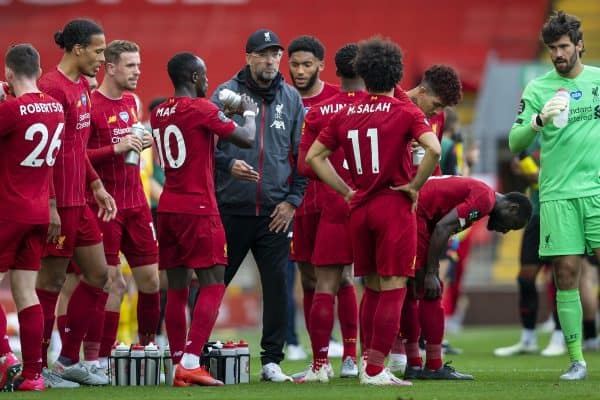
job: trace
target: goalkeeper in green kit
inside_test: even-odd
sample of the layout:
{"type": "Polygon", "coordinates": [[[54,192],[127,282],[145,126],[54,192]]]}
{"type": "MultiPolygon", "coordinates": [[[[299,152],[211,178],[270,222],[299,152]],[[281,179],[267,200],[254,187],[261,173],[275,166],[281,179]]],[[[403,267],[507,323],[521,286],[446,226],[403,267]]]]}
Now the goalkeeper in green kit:
{"type": "Polygon", "coordinates": [[[527,148],[539,133],[541,141],[541,168],[539,180],[540,198],[540,237],[539,256],[552,258],[557,288],[557,310],[572,364],[565,373],[560,376],[560,380],[580,380],[586,377],[586,364],[582,354],[582,310],[578,288],[581,268],[581,255],[592,250],[600,257],[600,94],[600,69],[582,64],[581,57],[584,51],[583,36],[579,19],[573,15],[557,12],[552,15],[542,28],[542,39],[550,53],[554,69],[529,83],[523,93],[516,121],[510,132],[509,143],[511,151],[518,153],[527,148]]]}

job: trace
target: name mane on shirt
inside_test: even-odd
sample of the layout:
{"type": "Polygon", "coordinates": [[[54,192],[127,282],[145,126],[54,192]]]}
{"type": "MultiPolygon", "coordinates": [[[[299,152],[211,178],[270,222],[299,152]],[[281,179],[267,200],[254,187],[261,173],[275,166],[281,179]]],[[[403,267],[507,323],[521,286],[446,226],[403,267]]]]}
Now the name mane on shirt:
{"type": "Polygon", "coordinates": [[[29,114],[40,113],[48,113],[63,112],[62,104],[54,102],[50,103],[32,103],[24,104],[19,106],[19,112],[22,117],[29,114]]]}
{"type": "Polygon", "coordinates": [[[385,112],[389,112],[391,107],[392,103],[388,102],[382,103],[377,103],[357,104],[349,105],[347,111],[347,115],[360,114],[370,113],[385,112]]]}
{"type": "Polygon", "coordinates": [[[157,109],[156,114],[159,117],[165,117],[174,114],[176,111],[177,103],[171,107],[161,107],[157,109]]]}

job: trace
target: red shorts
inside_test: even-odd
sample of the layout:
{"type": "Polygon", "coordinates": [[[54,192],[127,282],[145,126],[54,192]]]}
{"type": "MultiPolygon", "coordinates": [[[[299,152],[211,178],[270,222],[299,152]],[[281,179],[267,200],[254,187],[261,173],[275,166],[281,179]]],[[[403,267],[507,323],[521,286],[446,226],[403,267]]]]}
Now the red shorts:
{"type": "Polygon", "coordinates": [[[319,223],[320,213],[311,213],[295,217],[294,222],[292,240],[290,246],[290,259],[293,261],[311,263],[316,241],[318,225],[319,223]]]}
{"type": "Polygon", "coordinates": [[[339,223],[331,222],[322,217],[319,222],[314,250],[310,263],[316,266],[341,265],[348,265],[352,263],[353,259],[352,248],[349,225],[349,219],[344,223],[339,223]]]}
{"type": "Polygon", "coordinates": [[[48,224],[31,224],[21,223],[5,220],[0,220],[1,227],[0,232],[0,272],[3,273],[14,269],[36,271],[40,270],[41,260],[45,248],[48,229],[48,224]]]}
{"type": "Polygon", "coordinates": [[[61,221],[61,233],[57,244],[48,244],[46,247],[46,255],[58,257],[73,257],[73,252],[75,247],[79,247],[95,245],[102,242],[102,235],[97,223],[96,217],[88,206],[63,207],[59,207],[58,211],[61,221]]]}
{"type": "Polygon", "coordinates": [[[158,213],[159,266],[161,270],[182,266],[190,268],[208,268],[217,265],[227,265],[227,250],[225,232],[219,215],[209,216],[200,215],[165,213],[158,213]]]}
{"type": "MultiPolygon", "coordinates": [[[[119,251],[123,253],[131,268],[158,263],[158,244],[156,239],[156,235],[150,210],[148,205],[144,205],[139,207],[127,209],[119,209],[116,218],[108,222],[97,220],[103,236],[104,251],[108,265],[116,266],[120,264],[119,251]]],[[[97,206],[91,206],[92,210],[97,212],[97,206]]]]}
{"type": "Polygon", "coordinates": [[[381,276],[403,276],[410,277],[414,276],[415,270],[416,240],[416,215],[411,210],[411,200],[404,194],[390,191],[379,195],[370,200],[365,204],[353,210],[350,217],[350,227],[354,259],[355,276],[363,276],[374,273],[381,276]]]}

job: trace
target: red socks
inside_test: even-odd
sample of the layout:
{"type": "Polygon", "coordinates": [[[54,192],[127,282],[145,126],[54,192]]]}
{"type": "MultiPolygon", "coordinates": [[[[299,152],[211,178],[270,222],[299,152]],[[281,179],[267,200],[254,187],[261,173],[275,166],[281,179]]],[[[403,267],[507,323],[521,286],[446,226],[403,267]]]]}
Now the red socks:
{"type": "Polygon", "coordinates": [[[305,322],[306,328],[310,335],[310,314],[312,307],[313,298],[315,293],[314,289],[311,290],[305,289],[303,291],[303,305],[305,322]]]}
{"type": "Polygon", "coordinates": [[[146,345],[154,341],[156,331],[158,326],[160,315],[160,296],[159,292],[151,293],[144,293],[140,291],[138,293],[137,315],[138,323],[138,332],[139,340],[142,345],[146,345]]]}
{"type": "Polygon", "coordinates": [[[356,347],[358,323],[358,309],[355,289],[353,285],[348,285],[339,289],[337,293],[338,303],[338,307],[337,307],[344,348],[344,352],[342,360],[345,360],[349,355],[352,359],[356,359],[356,347]]]}
{"type": "Polygon", "coordinates": [[[18,315],[20,330],[20,339],[21,343],[23,364],[22,377],[26,379],[34,379],[42,373],[42,349],[40,346],[44,331],[44,315],[40,303],[21,310],[18,315]]]}
{"type": "Polygon", "coordinates": [[[436,370],[442,367],[442,358],[441,345],[444,333],[444,312],[440,299],[430,300],[421,299],[419,303],[420,322],[423,334],[426,344],[426,367],[432,370],[436,370]]]}
{"type": "Polygon", "coordinates": [[[165,325],[172,357],[174,364],[179,364],[185,347],[187,327],[185,309],[189,292],[189,288],[185,288],[180,290],[170,289],[167,290],[167,301],[165,309],[165,325]]]}
{"type": "Polygon", "coordinates": [[[99,357],[105,358],[110,356],[111,349],[116,340],[120,316],[120,312],[105,311],[104,316],[104,323],[103,327],[99,353],[99,357]]]}
{"type": "Polygon", "coordinates": [[[65,338],[61,353],[61,357],[67,358],[73,363],[79,362],[79,353],[82,342],[90,323],[90,311],[100,308],[103,310],[106,303],[106,294],[103,289],[92,286],[81,280],[73,292],[67,308],[67,321],[65,331],[65,338]]]}
{"type": "Polygon", "coordinates": [[[192,321],[187,338],[187,343],[184,352],[201,356],[204,344],[208,341],[218,315],[219,310],[225,290],[225,284],[214,284],[206,286],[200,288],[195,308],[194,309],[192,321]]]}
{"type": "MultiPolygon", "coordinates": [[[[103,331],[105,316],[105,309],[96,309],[91,319],[83,342],[84,360],[89,361],[94,361],[98,359],[103,331]]],[[[101,296],[108,298],[108,293],[104,292],[101,296]]],[[[103,300],[105,304],[107,300],[103,300]]]]}
{"type": "Polygon", "coordinates": [[[42,361],[43,367],[48,367],[47,355],[55,320],[55,310],[59,294],[58,292],[52,292],[41,289],[35,289],[42,308],[44,320],[42,344],[42,361]]]}
{"type": "Polygon", "coordinates": [[[363,355],[367,355],[368,350],[371,348],[371,342],[373,330],[373,320],[377,306],[379,297],[379,293],[368,288],[365,288],[361,302],[360,315],[359,314],[361,331],[361,351],[363,355]]]}
{"type": "Polygon", "coordinates": [[[397,289],[384,291],[379,292],[379,299],[373,320],[372,327],[372,335],[369,355],[367,365],[367,374],[371,376],[377,375],[383,370],[385,358],[390,351],[399,331],[401,313],[404,300],[406,293],[406,287],[397,289]]]}
{"type": "Polygon", "coordinates": [[[328,362],[328,352],[329,340],[334,322],[334,304],[335,300],[334,296],[328,293],[315,293],[312,303],[312,308],[310,314],[310,325],[311,327],[310,334],[313,353],[313,369],[316,371],[324,364],[328,362]]]}

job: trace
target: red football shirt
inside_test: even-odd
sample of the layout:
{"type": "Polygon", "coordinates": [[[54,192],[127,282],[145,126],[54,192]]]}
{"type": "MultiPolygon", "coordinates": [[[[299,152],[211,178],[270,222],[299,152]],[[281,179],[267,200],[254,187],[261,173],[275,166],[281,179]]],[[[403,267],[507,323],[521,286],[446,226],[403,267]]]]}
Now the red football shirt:
{"type": "MultiPolygon", "coordinates": [[[[299,159],[298,163],[299,171],[313,181],[318,179],[315,173],[304,161],[310,147],[317,138],[320,132],[327,127],[330,120],[335,113],[341,110],[349,104],[353,103],[365,97],[368,94],[362,92],[342,92],[329,98],[323,102],[315,105],[309,110],[305,117],[301,140],[299,148],[299,159]]],[[[350,185],[352,185],[352,180],[345,159],[343,150],[339,148],[328,157],[334,168],[343,180],[350,185]]],[[[319,190],[323,190],[330,191],[331,189],[319,181],[319,190]]]]}
{"type": "Polygon", "coordinates": [[[38,85],[41,90],[56,99],[63,106],[65,117],[65,126],[62,147],[57,157],[54,169],[54,183],[58,207],[80,206],[85,204],[86,173],[86,149],[90,131],[90,118],[91,102],[89,96],[89,87],[86,79],[82,77],[76,82],[72,81],[56,68],[41,78],[38,85]]]}
{"type": "Polygon", "coordinates": [[[42,93],[27,93],[15,99],[10,99],[0,103],[0,174],[0,207],[4,217],[16,222],[36,224],[45,224],[49,222],[49,181],[51,177],[51,168],[55,163],[64,135],[64,120],[63,106],[50,96],[42,93]]]}
{"type": "MultiPolygon", "coordinates": [[[[131,132],[131,126],[138,121],[136,110],[137,106],[133,95],[129,93],[124,94],[120,99],[110,99],[97,90],[91,94],[93,105],[91,116],[91,134],[88,143],[88,156],[101,179],[107,191],[114,197],[118,209],[128,209],[138,207],[146,204],[146,200],[141,182],[139,165],[133,166],[124,162],[127,153],[119,154],[114,154],[114,145],[131,132]]],[[[88,194],[88,202],[96,203],[94,199],[88,194]]]]}
{"type": "MultiPolygon", "coordinates": [[[[443,111],[428,119],[431,126],[431,130],[437,137],[441,144],[444,129],[445,115],[443,111]]],[[[401,88],[400,86],[396,86],[394,93],[394,97],[403,102],[411,105],[418,108],[406,94],[401,88]]],[[[418,169],[418,165],[412,165],[412,146],[413,145],[409,144],[408,151],[411,155],[411,159],[410,164],[413,171],[413,176],[415,175],[418,169]]],[[[436,166],[432,175],[437,176],[442,174],[439,162],[436,166]]]]}
{"type": "Polygon", "coordinates": [[[443,175],[429,178],[419,193],[418,208],[418,218],[425,218],[431,228],[453,209],[457,207],[458,217],[463,230],[475,221],[490,214],[495,204],[495,191],[483,182],[472,178],[448,175],[443,175]]]}
{"type": "Polygon", "coordinates": [[[410,141],[431,130],[426,119],[420,110],[407,106],[403,102],[392,97],[368,95],[334,115],[326,129],[319,134],[318,140],[329,149],[334,151],[339,147],[343,148],[353,182],[358,191],[351,202],[351,209],[367,201],[373,196],[392,185],[401,185],[409,183],[412,178],[411,169],[407,168],[409,155],[406,150],[410,141]]]}
{"type": "Polygon", "coordinates": [[[214,135],[224,138],[228,137],[236,127],[235,123],[224,115],[213,103],[204,98],[172,97],[154,109],[151,118],[152,130],[161,163],[164,167],[166,180],[158,206],[158,212],[203,215],[219,215],[216,200],[214,184],[214,168],[215,164],[214,153],[215,142],[214,135]]]}
{"type": "MultiPolygon", "coordinates": [[[[318,213],[320,210],[318,197],[318,193],[321,189],[319,183],[312,179],[309,179],[303,196],[303,201],[296,211],[296,215],[300,216],[308,214],[318,213]]],[[[338,86],[325,82],[324,81],[322,89],[317,95],[302,99],[306,116],[307,114],[313,106],[340,93],[340,89],[338,86]]],[[[303,163],[304,161],[299,153],[298,164],[303,163]]]]}

